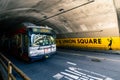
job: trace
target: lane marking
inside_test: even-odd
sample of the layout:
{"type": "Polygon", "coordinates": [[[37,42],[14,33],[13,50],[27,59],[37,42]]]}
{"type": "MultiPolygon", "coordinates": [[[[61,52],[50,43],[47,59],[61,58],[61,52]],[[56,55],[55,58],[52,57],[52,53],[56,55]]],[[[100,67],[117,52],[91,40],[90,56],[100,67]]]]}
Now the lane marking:
{"type": "Polygon", "coordinates": [[[76,70],[77,69],[73,67],[69,67],[69,69],[81,75],[82,75],[86,76],[87,75],[83,73],[76,70]]]}
{"type": "Polygon", "coordinates": [[[88,80],[90,79],[86,79],[81,77],[79,80],[88,80]]]}
{"type": "MultiPolygon", "coordinates": [[[[79,68],[77,68],[77,70],[86,72],[92,74],[100,76],[105,78],[107,76],[105,76],[101,74],[90,71],[79,68]]],[[[73,68],[74,68],[74,67],[73,66],[73,68]]]]}
{"type": "Polygon", "coordinates": [[[76,66],[78,64],[71,62],[68,61],[67,64],[68,64],[76,66]]]}
{"type": "MultiPolygon", "coordinates": [[[[94,72],[79,68],[80,67],[76,67],[77,64],[69,61],[68,61],[65,63],[72,65],[67,68],[63,70],[65,71],[62,71],[55,75],[59,75],[55,78],[58,80],[65,80],[63,79],[72,80],[115,80],[111,78],[98,73],[94,72]]],[[[95,58],[104,59],[105,61],[105,58],[101,58],[100,56],[100,58],[95,56],[96,57],[92,56],[86,55],[88,56],[84,55],[78,54],[69,54],[72,55],[83,56],[91,58],[95,58]]],[[[107,59],[110,60],[114,60],[112,59],[107,59]]],[[[65,54],[68,54],[66,53],[62,52],[65,54]]],[[[119,61],[118,59],[117,61],[119,61]]]]}
{"type": "Polygon", "coordinates": [[[104,79],[107,80],[113,80],[115,79],[109,78],[104,79]]]}
{"type": "Polygon", "coordinates": [[[52,77],[56,78],[54,79],[61,80],[59,79],[63,78],[63,75],[59,73],[58,73],[52,77]]]}
{"type": "Polygon", "coordinates": [[[90,75],[86,75],[89,77],[96,80],[103,80],[103,79],[96,77],[90,75]]]}
{"type": "Polygon", "coordinates": [[[65,76],[63,77],[69,80],[75,80],[69,77],[65,76]]]}
{"type": "Polygon", "coordinates": [[[115,80],[111,78],[106,76],[102,75],[101,74],[90,71],[76,67],[68,67],[68,68],[61,72],[60,72],[53,76],[55,79],[60,80],[65,80],[63,79],[72,80],[115,80]]]}
{"type": "Polygon", "coordinates": [[[79,77],[71,74],[69,73],[63,72],[59,72],[62,74],[72,78],[77,80],[78,78],[79,80],[79,77]]]}
{"type": "Polygon", "coordinates": [[[82,75],[72,71],[67,69],[65,69],[65,71],[76,75],[81,77],[82,75]]]}
{"type": "Polygon", "coordinates": [[[80,77],[88,80],[89,80],[89,77],[85,76],[80,77]]]}

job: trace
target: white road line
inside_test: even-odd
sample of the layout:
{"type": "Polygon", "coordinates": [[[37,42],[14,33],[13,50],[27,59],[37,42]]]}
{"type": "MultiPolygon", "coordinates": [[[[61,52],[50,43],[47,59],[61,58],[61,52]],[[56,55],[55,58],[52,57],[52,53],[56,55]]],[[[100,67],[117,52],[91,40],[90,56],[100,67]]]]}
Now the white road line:
{"type": "Polygon", "coordinates": [[[103,77],[105,80],[115,80],[109,77],[107,77],[101,74],[90,71],[79,68],[74,67],[70,67],[68,68],[74,72],[71,73],[76,72],[78,74],[79,74],[83,77],[87,79],[88,77],[91,78],[99,80],[104,80],[102,79],[103,77]],[[86,74],[79,71],[84,71],[88,73],[96,75],[102,77],[102,78],[101,78],[96,77],[89,75],[86,74]]]}
{"type": "Polygon", "coordinates": [[[81,75],[82,75],[86,76],[87,75],[83,73],[78,71],[73,67],[69,67],[69,69],[81,75]]]}
{"type": "Polygon", "coordinates": [[[65,75],[74,79],[79,79],[79,77],[65,72],[59,72],[64,75],[65,75]]]}
{"type": "Polygon", "coordinates": [[[68,61],[67,64],[68,64],[76,66],[78,64],[71,62],[68,61]]]}
{"type": "Polygon", "coordinates": [[[67,79],[67,80],[115,80],[109,77],[107,77],[103,75],[91,71],[85,70],[84,69],[76,68],[76,67],[68,67],[69,68],[64,70],[64,72],[57,73],[56,75],[53,76],[55,79],[59,80],[63,78],[67,79]],[[80,71],[84,71],[87,72],[86,74],[80,71]],[[87,73],[90,73],[89,75],[87,73]],[[97,77],[98,75],[99,77],[97,77]],[[90,74],[92,74],[90,75],[90,74]],[[95,75],[97,75],[95,76],[95,75]],[[94,75],[94,76],[93,75],[94,75]]]}
{"type": "Polygon", "coordinates": [[[73,74],[79,76],[81,76],[81,74],[79,74],[67,69],[65,69],[65,71],[73,74]]]}
{"type": "Polygon", "coordinates": [[[107,80],[114,80],[114,79],[107,77],[109,78],[104,79],[107,80]]]}
{"type": "Polygon", "coordinates": [[[78,80],[90,80],[88,79],[87,79],[82,77],[78,80]]]}
{"type": "Polygon", "coordinates": [[[88,79],[90,78],[86,76],[82,76],[82,78],[87,79],[88,79]]]}
{"type": "Polygon", "coordinates": [[[65,76],[63,77],[69,80],[75,80],[69,77],[65,76]]]}
{"type": "Polygon", "coordinates": [[[84,69],[78,68],[77,69],[77,70],[82,71],[84,71],[91,74],[97,75],[104,78],[107,76],[101,74],[90,71],[84,69]]]}
{"type": "Polygon", "coordinates": [[[64,75],[63,75],[59,73],[58,73],[52,77],[56,78],[54,79],[61,80],[59,79],[63,78],[64,75]]]}
{"type": "Polygon", "coordinates": [[[93,79],[88,79],[91,80],[95,80],[93,79]]]}
{"type": "Polygon", "coordinates": [[[103,79],[96,77],[88,75],[87,76],[96,80],[103,80],[103,79]]]}

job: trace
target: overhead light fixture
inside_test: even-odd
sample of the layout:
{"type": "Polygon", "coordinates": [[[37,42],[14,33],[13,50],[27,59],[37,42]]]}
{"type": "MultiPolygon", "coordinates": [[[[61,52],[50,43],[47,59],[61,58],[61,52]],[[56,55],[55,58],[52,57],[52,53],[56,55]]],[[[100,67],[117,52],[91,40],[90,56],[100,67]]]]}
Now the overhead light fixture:
{"type": "Polygon", "coordinates": [[[62,8],[60,9],[58,10],[60,11],[64,11],[64,9],[62,8]]]}
{"type": "Polygon", "coordinates": [[[47,18],[48,17],[44,15],[43,18],[47,18]]]}

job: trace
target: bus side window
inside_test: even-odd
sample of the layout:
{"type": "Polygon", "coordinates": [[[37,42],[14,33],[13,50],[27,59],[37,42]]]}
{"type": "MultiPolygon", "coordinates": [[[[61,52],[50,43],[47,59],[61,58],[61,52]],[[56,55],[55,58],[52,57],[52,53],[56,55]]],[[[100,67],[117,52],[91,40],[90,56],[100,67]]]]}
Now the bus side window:
{"type": "Polygon", "coordinates": [[[28,47],[28,37],[29,36],[25,35],[25,47],[28,47]]]}
{"type": "Polygon", "coordinates": [[[23,39],[23,49],[26,54],[28,50],[28,36],[25,34],[23,34],[22,39],[23,37],[22,41],[23,39]]]}
{"type": "Polygon", "coordinates": [[[22,45],[21,39],[21,35],[19,34],[17,35],[16,36],[16,43],[18,47],[21,47],[22,45]]]}
{"type": "Polygon", "coordinates": [[[18,52],[22,54],[23,53],[22,46],[22,36],[23,35],[20,34],[16,35],[16,42],[18,50],[18,52]]]}
{"type": "Polygon", "coordinates": [[[12,47],[16,47],[17,45],[17,41],[16,36],[15,34],[12,38],[11,44],[12,42],[12,47]]]}

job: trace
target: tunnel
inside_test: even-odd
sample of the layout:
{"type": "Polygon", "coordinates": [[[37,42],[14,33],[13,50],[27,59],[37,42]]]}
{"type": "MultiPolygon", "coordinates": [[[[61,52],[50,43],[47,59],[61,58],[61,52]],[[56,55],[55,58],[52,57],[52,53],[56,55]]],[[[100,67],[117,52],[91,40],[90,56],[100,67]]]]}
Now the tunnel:
{"type": "Polygon", "coordinates": [[[9,32],[19,27],[18,26],[18,25],[24,22],[29,22],[38,25],[46,26],[46,25],[52,28],[58,37],[56,39],[57,47],[62,48],[68,48],[81,49],[89,49],[108,50],[119,50],[120,48],[119,31],[120,27],[119,26],[120,22],[119,21],[120,17],[119,14],[120,10],[119,0],[80,0],[82,1],[76,0],[34,0],[36,1],[30,0],[27,1],[23,0],[16,1],[14,0],[1,0],[0,3],[0,34],[2,39],[2,36],[8,34],[8,32],[9,32]]]}
{"type": "Polygon", "coordinates": [[[120,80],[120,22],[120,0],[0,0],[0,80],[120,80]],[[26,24],[28,24],[26,28],[26,24]]]}

